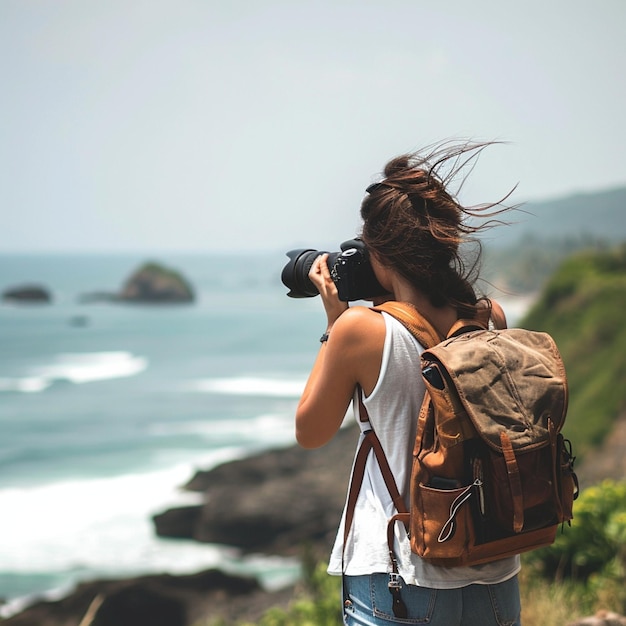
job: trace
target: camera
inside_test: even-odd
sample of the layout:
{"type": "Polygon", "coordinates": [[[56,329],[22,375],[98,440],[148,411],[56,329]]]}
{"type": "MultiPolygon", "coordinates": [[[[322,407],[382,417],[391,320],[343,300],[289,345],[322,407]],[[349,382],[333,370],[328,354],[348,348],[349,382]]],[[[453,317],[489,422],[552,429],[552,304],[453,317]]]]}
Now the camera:
{"type": "MultiPolygon", "coordinates": [[[[367,299],[388,294],[387,290],[379,283],[370,264],[365,244],[359,239],[351,239],[340,244],[341,252],[329,252],[327,262],[331,276],[337,288],[339,299],[346,302],[367,299]]],[[[294,298],[314,297],[319,293],[308,276],[311,267],[315,259],[326,252],[313,249],[296,249],[286,253],[290,260],[282,270],[281,278],[284,285],[290,290],[287,295],[294,298]]]]}

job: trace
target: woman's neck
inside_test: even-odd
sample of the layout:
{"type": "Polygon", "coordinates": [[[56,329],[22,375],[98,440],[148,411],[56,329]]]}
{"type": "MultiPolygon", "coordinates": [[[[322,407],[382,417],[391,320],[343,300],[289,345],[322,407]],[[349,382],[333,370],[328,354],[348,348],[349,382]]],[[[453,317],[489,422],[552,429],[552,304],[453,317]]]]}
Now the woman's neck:
{"type": "Polygon", "coordinates": [[[394,284],[393,292],[395,300],[412,304],[423,316],[431,322],[435,328],[444,338],[448,333],[453,324],[458,320],[458,314],[456,308],[451,305],[445,305],[441,307],[434,306],[426,294],[403,279],[394,284]]]}

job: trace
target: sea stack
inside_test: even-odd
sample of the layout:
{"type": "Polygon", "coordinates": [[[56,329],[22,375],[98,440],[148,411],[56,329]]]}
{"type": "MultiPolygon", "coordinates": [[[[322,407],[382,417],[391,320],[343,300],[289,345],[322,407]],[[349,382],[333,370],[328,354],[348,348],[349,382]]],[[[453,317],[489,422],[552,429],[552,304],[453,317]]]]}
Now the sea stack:
{"type": "Polygon", "coordinates": [[[195,297],[193,289],[187,280],[178,272],[155,262],[148,262],[137,269],[126,281],[118,297],[119,301],[138,303],[189,303],[194,301],[195,297]]]}
{"type": "Polygon", "coordinates": [[[6,302],[15,303],[24,303],[47,304],[51,302],[52,298],[48,289],[39,285],[22,285],[7,289],[2,294],[2,300],[6,302]]]}

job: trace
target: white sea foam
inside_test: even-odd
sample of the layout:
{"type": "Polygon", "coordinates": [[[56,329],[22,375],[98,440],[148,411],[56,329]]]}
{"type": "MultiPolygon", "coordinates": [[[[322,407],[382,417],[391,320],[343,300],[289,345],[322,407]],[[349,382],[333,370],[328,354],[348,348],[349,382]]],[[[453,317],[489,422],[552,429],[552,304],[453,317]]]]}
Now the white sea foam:
{"type": "Polygon", "coordinates": [[[0,560],[5,571],[44,572],[94,566],[106,568],[141,562],[138,558],[151,547],[148,516],[160,507],[181,502],[182,496],[175,488],[189,478],[189,467],[180,466],[159,472],[84,480],[75,480],[23,488],[8,488],[0,490],[0,508],[3,512],[0,524],[0,560]],[[137,541],[129,541],[130,535],[137,535],[137,541]]]}
{"type": "Polygon", "coordinates": [[[26,376],[15,378],[0,378],[0,391],[10,392],[35,393],[44,391],[56,382],[67,382],[78,384],[134,376],[145,370],[148,365],[148,359],[123,351],[72,353],[56,355],[51,363],[33,368],[26,376]]]}
{"type": "Polygon", "coordinates": [[[227,445],[233,441],[238,441],[243,446],[238,449],[230,447],[221,448],[217,451],[224,450],[227,456],[242,457],[252,449],[295,444],[293,416],[288,414],[275,414],[269,413],[245,420],[193,421],[156,423],[151,425],[148,430],[150,436],[167,438],[178,435],[195,435],[204,439],[212,446],[218,445],[222,442],[227,445]]]}
{"type": "Polygon", "coordinates": [[[38,393],[43,391],[50,386],[51,381],[41,377],[33,376],[27,376],[29,377],[17,378],[0,378],[0,392],[38,393]]]}
{"type": "MultiPolygon", "coordinates": [[[[212,545],[156,538],[150,516],[173,506],[202,502],[201,494],[184,492],[179,489],[191,476],[193,468],[190,464],[181,464],[166,470],[87,480],[74,480],[25,488],[6,488],[0,490],[0,561],[3,571],[26,575],[40,573],[57,573],[67,582],[61,594],[78,581],[103,576],[120,577],[167,571],[174,574],[191,573],[205,568],[218,567],[244,572],[256,569],[238,558],[235,551],[212,545]]],[[[277,577],[286,572],[297,573],[297,564],[281,560],[258,568],[266,571],[268,585],[276,584],[277,577]]],[[[202,459],[196,459],[197,465],[207,468],[240,454],[241,450],[223,448],[202,459]]],[[[0,611],[3,618],[22,608],[24,599],[15,598],[0,611]]]]}
{"type": "Polygon", "coordinates": [[[123,351],[116,352],[105,352],[62,354],[57,356],[54,363],[38,368],[34,371],[42,378],[55,381],[63,380],[78,384],[102,380],[133,376],[146,369],[148,360],[123,351]]]}
{"type": "Polygon", "coordinates": [[[233,377],[231,378],[215,378],[192,381],[184,385],[184,390],[199,392],[232,395],[247,395],[277,397],[294,398],[301,396],[305,384],[305,380],[295,380],[254,377],[233,377]]]}

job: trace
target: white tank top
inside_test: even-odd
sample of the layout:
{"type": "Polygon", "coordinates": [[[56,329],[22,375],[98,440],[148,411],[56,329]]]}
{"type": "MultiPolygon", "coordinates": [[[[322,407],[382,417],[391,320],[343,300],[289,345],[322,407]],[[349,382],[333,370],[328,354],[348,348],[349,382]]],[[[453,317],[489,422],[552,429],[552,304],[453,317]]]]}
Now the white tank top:
{"type": "MultiPolygon", "coordinates": [[[[382,313],[386,324],[386,331],[381,368],[375,388],[364,401],[373,428],[383,448],[398,487],[408,504],[408,495],[417,418],[425,390],[418,368],[423,348],[402,324],[386,313],[382,313]]],[[[374,456],[369,454],[361,489],[356,504],[352,526],[345,552],[342,559],[345,509],[332,551],[328,570],[330,574],[363,575],[390,571],[387,537],[387,521],[396,511],[374,456]]],[[[462,587],[471,584],[496,584],[513,576],[520,570],[520,557],[516,556],[482,565],[469,567],[443,567],[430,564],[411,552],[410,545],[403,524],[396,524],[396,538],[395,547],[400,576],[409,584],[441,589],[462,587]]],[[[362,430],[369,426],[359,421],[356,395],[352,405],[356,420],[362,430]]]]}

